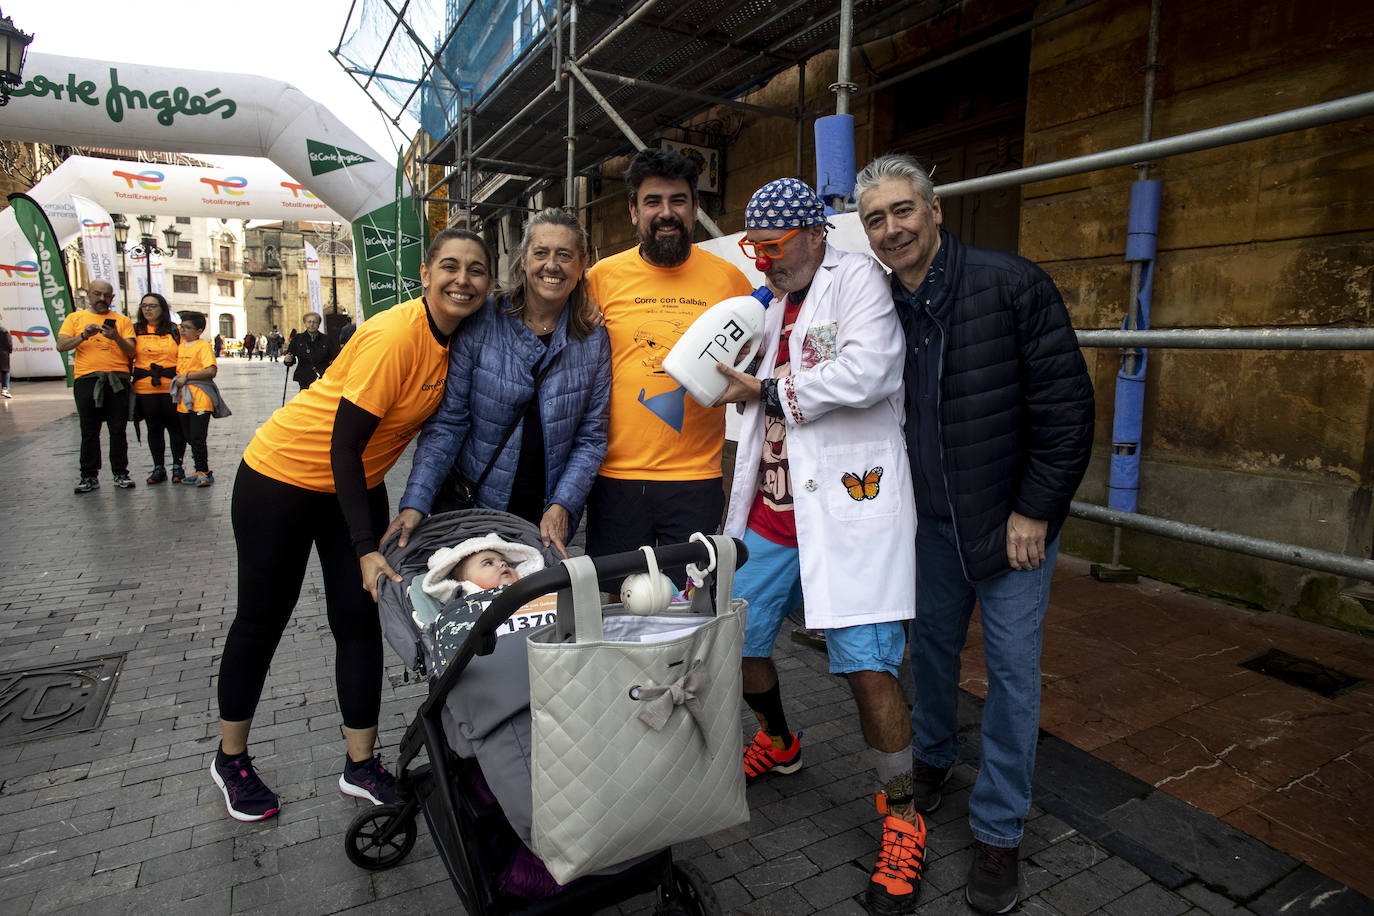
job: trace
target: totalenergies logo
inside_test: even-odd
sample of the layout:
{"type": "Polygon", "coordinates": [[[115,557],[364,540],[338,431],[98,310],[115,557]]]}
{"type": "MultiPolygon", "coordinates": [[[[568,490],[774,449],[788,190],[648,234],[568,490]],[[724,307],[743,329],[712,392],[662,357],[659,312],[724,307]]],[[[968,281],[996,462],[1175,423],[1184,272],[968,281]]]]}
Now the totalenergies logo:
{"type": "Polygon", "coordinates": [[[305,262],[307,268],[318,267],[319,265],[319,261],[318,257],[312,257],[307,255],[305,262]]]}
{"type": "Polygon", "coordinates": [[[164,173],[154,170],[147,170],[138,173],[134,173],[118,170],[113,170],[111,175],[125,180],[127,188],[134,188],[136,184],[139,189],[147,191],[155,191],[160,190],[161,183],[166,179],[164,173]]]}
{"type": "Polygon", "coordinates": [[[81,219],[81,225],[84,231],[93,234],[101,232],[112,224],[108,222],[99,222],[88,219],[81,219]]]}
{"type": "Polygon", "coordinates": [[[20,343],[28,342],[33,343],[39,343],[49,338],[51,333],[49,329],[41,326],[34,326],[25,331],[15,330],[11,330],[10,333],[20,343]]]}
{"type": "Polygon", "coordinates": [[[36,276],[38,271],[38,264],[33,261],[21,261],[16,264],[0,264],[0,271],[3,271],[5,276],[12,278],[16,276],[23,278],[31,278],[36,276]]]}
{"type": "Polygon", "coordinates": [[[303,197],[309,199],[317,199],[316,196],[303,185],[296,183],[283,181],[279,183],[282,187],[290,190],[293,198],[303,197]]]}
{"type": "Polygon", "coordinates": [[[229,196],[241,196],[248,183],[245,177],[231,176],[223,179],[207,177],[201,177],[200,182],[209,185],[217,196],[222,191],[229,196]]]}

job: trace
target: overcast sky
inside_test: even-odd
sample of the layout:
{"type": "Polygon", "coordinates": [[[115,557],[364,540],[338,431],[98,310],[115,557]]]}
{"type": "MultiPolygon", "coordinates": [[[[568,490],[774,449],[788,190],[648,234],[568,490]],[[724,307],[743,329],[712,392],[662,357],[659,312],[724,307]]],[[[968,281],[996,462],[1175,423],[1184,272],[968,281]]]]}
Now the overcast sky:
{"type": "Polygon", "coordinates": [[[0,0],[0,9],[24,32],[36,35],[29,51],[153,65],[256,74],[291,83],[325,107],[380,152],[393,154],[403,139],[329,53],[338,43],[351,4],[349,0],[177,0],[147,3],[89,0],[0,0]]]}

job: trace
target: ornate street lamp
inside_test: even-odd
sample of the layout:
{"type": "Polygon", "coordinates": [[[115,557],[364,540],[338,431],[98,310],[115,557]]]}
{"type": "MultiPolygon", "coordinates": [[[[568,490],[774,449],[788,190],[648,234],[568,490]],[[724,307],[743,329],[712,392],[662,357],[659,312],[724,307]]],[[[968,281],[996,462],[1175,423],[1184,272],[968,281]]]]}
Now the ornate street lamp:
{"type": "Polygon", "coordinates": [[[124,311],[128,316],[128,308],[127,295],[128,283],[126,253],[126,246],[129,229],[129,223],[123,214],[114,212],[111,216],[116,248],[121,257],[121,282],[124,311]]]}
{"type": "Polygon", "coordinates": [[[24,33],[15,26],[10,18],[0,14],[0,107],[6,105],[10,98],[11,86],[19,86],[23,82],[22,73],[28,46],[33,39],[33,35],[24,33]]]}
{"type": "MultiPolygon", "coordinates": [[[[150,214],[143,214],[136,217],[140,228],[141,245],[139,247],[144,255],[146,278],[146,291],[152,291],[151,262],[151,254],[175,255],[181,232],[172,225],[162,231],[167,247],[162,249],[157,245],[155,235],[156,217],[150,214]]],[[[116,232],[120,231],[116,225],[116,232]]],[[[127,236],[127,227],[124,232],[127,236]]]]}

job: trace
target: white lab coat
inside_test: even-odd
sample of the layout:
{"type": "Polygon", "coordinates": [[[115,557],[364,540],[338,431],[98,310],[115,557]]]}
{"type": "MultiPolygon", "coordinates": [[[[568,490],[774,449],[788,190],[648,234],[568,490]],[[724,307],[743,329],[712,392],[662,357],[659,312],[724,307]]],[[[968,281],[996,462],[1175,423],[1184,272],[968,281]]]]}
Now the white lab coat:
{"type": "MultiPolygon", "coordinates": [[[[779,394],[786,416],[786,445],[792,486],[807,626],[814,628],[832,628],[915,617],[915,507],[903,429],[904,418],[903,385],[904,338],[885,275],[870,256],[840,251],[829,245],[789,337],[792,376],[779,382],[779,394]],[[876,498],[854,498],[841,479],[847,473],[861,480],[874,468],[882,468],[876,498]]],[[[748,404],[741,423],[726,533],[740,538],[757,492],[765,419],[760,401],[748,404]]],[[[772,376],[785,305],[776,299],[767,310],[763,340],[767,348],[757,373],[761,379],[772,376]]]]}

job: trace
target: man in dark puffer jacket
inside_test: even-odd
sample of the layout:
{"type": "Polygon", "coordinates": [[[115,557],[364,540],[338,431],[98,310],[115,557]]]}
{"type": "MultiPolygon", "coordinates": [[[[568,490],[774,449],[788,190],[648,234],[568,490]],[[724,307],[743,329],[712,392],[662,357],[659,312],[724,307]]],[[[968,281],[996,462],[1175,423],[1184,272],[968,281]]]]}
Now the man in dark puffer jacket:
{"type": "Polygon", "coordinates": [[[913,711],[913,773],[918,811],[933,811],[958,752],[956,707],[959,660],[975,598],[980,605],[989,688],[982,721],[983,760],[968,804],[976,848],[965,893],[971,905],[984,912],[1005,913],[1017,903],[1019,845],[1030,802],[1039,714],[1042,627],[1061,526],[1089,461],[1094,417],[1092,385],[1060,294],[1044,270],[1016,255],[966,246],[941,228],[940,202],[926,173],[910,156],[880,156],[857,176],[858,211],[874,254],[890,269],[893,295],[908,344],[905,362],[907,437],[919,520],[917,613],[909,646],[917,699],[913,711]]]}

